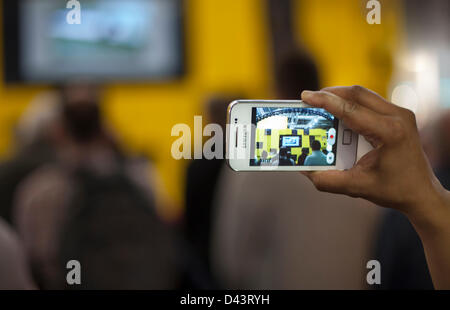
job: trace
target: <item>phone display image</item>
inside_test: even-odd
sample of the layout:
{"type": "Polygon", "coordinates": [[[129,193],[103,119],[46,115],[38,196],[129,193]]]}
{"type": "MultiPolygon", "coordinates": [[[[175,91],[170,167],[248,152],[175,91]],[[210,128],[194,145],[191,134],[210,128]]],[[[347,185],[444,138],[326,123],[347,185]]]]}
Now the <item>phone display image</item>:
{"type": "Polygon", "coordinates": [[[338,119],[328,112],[322,109],[314,108],[270,107],[262,107],[260,108],[252,107],[252,119],[253,127],[250,166],[328,166],[335,165],[336,161],[336,145],[337,137],[338,119]]]}

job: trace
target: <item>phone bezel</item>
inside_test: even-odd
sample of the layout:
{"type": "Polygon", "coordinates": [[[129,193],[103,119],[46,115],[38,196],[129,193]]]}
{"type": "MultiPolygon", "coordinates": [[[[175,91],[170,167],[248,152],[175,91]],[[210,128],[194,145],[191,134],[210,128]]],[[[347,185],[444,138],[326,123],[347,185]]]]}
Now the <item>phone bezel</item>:
{"type": "Polygon", "coordinates": [[[238,119],[237,125],[252,125],[251,112],[253,107],[275,106],[292,107],[312,107],[301,100],[237,100],[230,103],[228,108],[227,119],[226,148],[226,161],[229,167],[236,171],[309,171],[332,170],[343,170],[351,168],[356,162],[358,139],[358,134],[352,131],[352,142],[348,145],[343,145],[342,141],[344,130],[348,129],[340,119],[338,126],[336,158],[336,164],[331,166],[250,166],[250,158],[251,146],[253,142],[253,136],[250,129],[250,136],[242,130],[240,134],[238,130],[238,141],[241,136],[241,141],[236,149],[236,143],[235,135],[230,132],[234,130],[234,119],[238,119]],[[230,154],[235,154],[243,151],[246,155],[241,159],[230,158],[230,154]],[[248,136],[244,140],[244,134],[248,136]],[[240,143],[245,140],[245,144],[240,143]]]}

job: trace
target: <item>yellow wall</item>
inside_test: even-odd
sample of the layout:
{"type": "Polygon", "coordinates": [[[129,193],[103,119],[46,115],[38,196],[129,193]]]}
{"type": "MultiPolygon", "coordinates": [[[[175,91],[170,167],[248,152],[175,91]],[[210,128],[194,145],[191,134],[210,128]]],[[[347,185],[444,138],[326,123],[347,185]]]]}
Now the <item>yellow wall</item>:
{"type": "Polygon", "coordinates": [[[401,0],[380,0],[381,6],[381,25],[371,25],[366,22],[366,17],[369,10],[365,8],[368,1],[362,0],[294,0],[296,4],[295,9],[295,24],[298,30],[299,41],[305,45],[314,56],[320,67],[322,86],[346,85],[361,84],[385,96],[387,92],[387,87],[391,77],[393,66],[393,56],[399,48],[403,39],[402,30],[403,20],[401,0]]]}
{"type": "MultiPolygon", "coordinates": [[[[244,93],[248,96],[262,98],[270,96],[270,74],[267,49],[269,42],[264,4],[264,0],[187,0],[186,12],[187,76],[178,82],[156,85],[114,85],[108,87],[106,93],[105,112],[109,121],[116,129],[130,150],[151,155],[154,159],[170,196],[178,204],[167,212],[169,216],[177,215],[181,209],[185,162],[173,160],[170,155],[171,143],[176,139],[170,136],[172,126],[177,123],[193,124],[193,116],[200,113],[203,100],[207,94],[226,91],[244,93]]],[[[366,1],[346,0],[305,0],[296,2],[295,17],[298,35],[316,57],[325,85],[359,83],[370,87],[384,94],[391,71],[390,60],[397,38],[396,30],[397,26],[396,13],[390,13],[395,1],[383,1],[383,9],[382,26],[366,25],[363,6],[366,1]]],[[[44,88],[24,86],[7,86],[0,82],[0,156],[7,156],[13,143],[11,135],[14,125],[29,101],[44,88]]],[[[6,39],[0,37],[0,44],[6,39]]]]}

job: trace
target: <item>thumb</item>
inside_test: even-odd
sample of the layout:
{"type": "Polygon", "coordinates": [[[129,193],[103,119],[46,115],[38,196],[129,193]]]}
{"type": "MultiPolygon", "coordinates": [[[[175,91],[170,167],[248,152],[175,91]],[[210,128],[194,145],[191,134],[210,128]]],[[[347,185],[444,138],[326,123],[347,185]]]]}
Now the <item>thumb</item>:
{"type": "Polygon", "coordinates": [[[321,171],[306,171],[300,172],[304,175],[309,178],[316,188],[320,191],[348,195],[352,197],[361,197],[361,180],[355,177],[354,169],[353,169],[342,171],[337,170],[321,171]]]}

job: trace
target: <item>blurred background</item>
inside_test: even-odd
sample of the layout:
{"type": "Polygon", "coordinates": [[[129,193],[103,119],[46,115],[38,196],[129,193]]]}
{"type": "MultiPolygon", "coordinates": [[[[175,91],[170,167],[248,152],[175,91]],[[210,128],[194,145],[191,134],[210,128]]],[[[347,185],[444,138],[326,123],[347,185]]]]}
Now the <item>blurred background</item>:
{"type": "Polygon", "coordinates": [[[222,160],[176,160],[171,157],[172,127],[181,122],[193,127],[195,115],[204,115],[203,125],[210,121],[224,126],[227,103],[239,98],[299,98],[302,89],[316,89],[327,86],[359,84],[416,113],[426,152],[443,185],[450,184],[450,121],[450,2],[443,0],[381,0],[381,23],[371,25],[365,20],[370,11],[365,0],[107,0],[81,0],[81,25],[66,23],[66,1],[0,0],[0,72],[0,186],[1,246],[13,255],[0,265],[0,288],[71,288],[65,282],[65,263],[71,259],[79,259],[86,273],[80,288],[186,288],[365,289],[366,262],[377,258],[383,266],[382,284],[376,288],[432,288],[419,239],[403,215],[381,210],[361,200],[318,193],[298,174],[235,174],[225,168],[222,160]]]}

